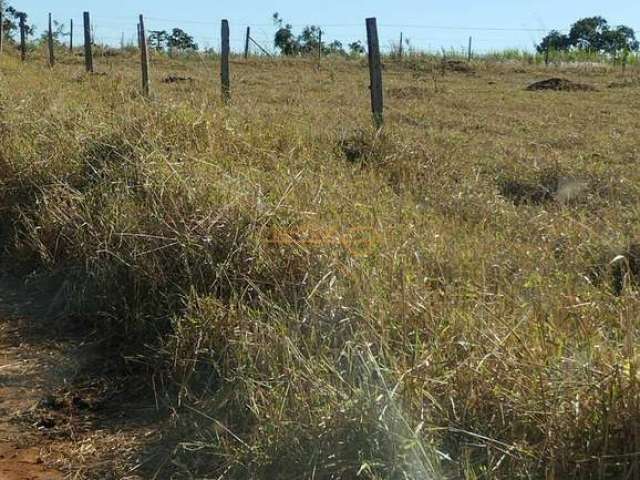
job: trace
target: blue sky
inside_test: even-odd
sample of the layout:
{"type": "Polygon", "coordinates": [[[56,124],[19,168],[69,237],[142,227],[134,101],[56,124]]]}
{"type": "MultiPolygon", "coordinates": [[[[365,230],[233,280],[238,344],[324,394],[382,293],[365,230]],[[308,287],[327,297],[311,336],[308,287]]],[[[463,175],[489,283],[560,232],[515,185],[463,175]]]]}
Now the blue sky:
{"type": "Polygon", "coordinates": [[[365,39],[364,18],[372,15],[378,18],[382,47],[387,48],[403,33],[413,46],[421,49],[466,48],[469,35],[474,37],[474,50],[481,51],[509,48],[531,49],[544,33],[537,30],[566,29],[577,19],[585,16],[602,15],[615,25],[625,23],[640,32],[640,0],[630,0],[453,0],[449,1],[413,0],[398,1],[382,0],[326,0],[305,2],[290,0],[252,0],[215,2],[203,0],[178,2],[166,0],[111,1],[93,0],[8,0],[16,7],[27,12],[40,31],[46,26],[46,14],[51,11],[55,18],[68,25],[70,17],[79,27],[83,10],[91,11],[96,40],[118,45],[123,34],[126,41],[135,40],[137,13],[145,14],[148,29],[169,29],[177,26],[191,33],[202,47],[218,48],[219,25],[221,18],[228,18],[231,24],[233,48],[238,50],[242,47],[244,31],[251,24],[254,38],[270,49],[274,29],[271,19],[272,14],[277,11],[298,30],[306,24],[317,24],[323,27],[328,40],[338,39],[346,44],[352,41],[365,39]]]}

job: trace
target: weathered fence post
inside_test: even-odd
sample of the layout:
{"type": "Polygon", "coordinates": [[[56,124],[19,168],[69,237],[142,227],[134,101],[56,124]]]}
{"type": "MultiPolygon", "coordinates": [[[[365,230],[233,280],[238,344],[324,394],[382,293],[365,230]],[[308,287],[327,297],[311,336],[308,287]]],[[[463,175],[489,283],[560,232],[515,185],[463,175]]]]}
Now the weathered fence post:
{"type": "Polygon", "coordinates": [[[71,19],[70,22],[70,33],[69,48],[69,52],[72,53],[73,51],[73,38],[74,28],[73,19],[71,19]]]}
{"type": "Polygon", "coordinates": [[[92,73],[94,72],[92,46],[91,30],[90,15],[88,11],[83,13],[84,40],[84,44],[85,66],[87,72],[92,73]]]}
{"type": "Polygon", "coordinates": [[[248,59],[249,54],[250,40],[250,35],[251,31],[249,26],[248,25],[246,32],[245,46],[244,53],[244,58],[247,59],[248,59]]]}
{"type": "Polygon", "coordinates": [[[468,61],[470,62],[472,59],[472,38],[470,35],[469,39],[468,48],[468,61]]]}
{"type": "Polygon", "coordinates": [[[52,20],[52,15],[53,14],[49,13],[48,18],[48,40],[49,62],[49,68],[53,68],[55,64],[54,52],[54,48],[52,20]]]}
{"type": "Polygon", "coordinates": [[[230,44],[230,38],[229,40],[230,32],[228,20],[222,20],[221,29],[221,79],[222,97],[224,102],[228,103],[230,99],[230,77],[229,66],[230,44]]]}
{"type": "Polygon", "coordinates": [[[141,13],[139,16],[139,38],[141,58],[142,86],[143,94],[148,97],[150,95],[149,72],[149,67],[148,48],[143,16],[141,13]]]}
{"type": "Polygon", "coordinates": [[[318,35],[318,59],[321,60],[322,56],[322,30],[319,30],[318,35]]]}
{"type": "Polygon", "coordinates": [[[399,59],[402,59],[403,57],[403,32],[401,32],[400,35],[399,47],[398,52],[399,59]]]}
{"type": "Polygon", "coordinates": [[[3,12],[2,5],[0,5],[0,55],[2,55],[3,47],[4,36],[3,25],[3,12]]]}
{"type": "Polygon", "coordinates": [[[367,18],[366,20],[368,47],[368,53],[370,76],[370,85],[371,101],[374,123],[377,128],[383,127],[383,96],[382,69],[379,45],[379,41],[376,18],[367,18]]]}
{"type": "Polygon", "coordinates": [[[20,37],[20,41],[21,59],[23,62],[26,61],[26,35],[25,14],[21,12],[19,19],[20,37]]]}

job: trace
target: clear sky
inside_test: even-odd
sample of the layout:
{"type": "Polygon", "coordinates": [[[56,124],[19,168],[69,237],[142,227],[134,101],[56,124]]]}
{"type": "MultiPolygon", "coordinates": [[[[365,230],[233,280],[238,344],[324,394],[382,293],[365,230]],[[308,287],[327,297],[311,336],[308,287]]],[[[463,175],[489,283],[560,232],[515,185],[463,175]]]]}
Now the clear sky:
{"type": "MultiPolygon", "coordinates": [[[[187,0],[183,1],[157,0],[124,1],[120,0],[9,0],[9,4],[28,13],[40,32],[44,29],[48,11],[67,26],[71,17],[79,27],[84,9],[91,11],[96,40],[117,45],[124,34],[125,41],[135,41],[137,14],[144,13],[148,30],[182,28],[194,36],[200,47],[219,47],[219,25],[222,18],[229,18],[232,34],[232,48],[241,50],[246,26],[251,25],[253,38],[271,49],[274,29],[271,18],[276,11],[298,30],[306,24],[317,24],[323,28],[327,40],[340,40],[345,44],[366,38],[364,23],[365,16],[377,16],[382,48],[389,48],[402,31],[414,47],[421,49],[466,48],[469,35],[474,37],[474,51],[485,51],[509,48],[530,49],[550,29],[567,29],[577,19],[585,16],[602,15],[614,25],[623,23],[636,29],[640,36],[640,0],[452,0],[448,1],[418,0],[330,0],[308,1],[280,0],[241,0],[227,1],[187,0]]],[[[75,38],[81,38],[79,28],[75,38]]]]}

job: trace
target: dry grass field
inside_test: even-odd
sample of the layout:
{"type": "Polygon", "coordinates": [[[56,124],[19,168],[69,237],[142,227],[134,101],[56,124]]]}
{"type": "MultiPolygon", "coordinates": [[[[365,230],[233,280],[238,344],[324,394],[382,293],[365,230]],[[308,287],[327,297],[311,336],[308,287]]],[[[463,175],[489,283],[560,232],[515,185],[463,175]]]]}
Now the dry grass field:
{"type": "Polygon", "coordinates": [[[385,62],[386,122],[383,131],[372,130],[366,60],[233,59],[231,104],[221,103],[217,60],[152,58],[152,99],[141,98],[136,56],[96,57],[97,75],[84,75],[81,57],[62,58],[52,71],[38,57],[24,65],[8,54],[0,59],[0,203],[5,264],[20,273],[61,277],[70,317],[95,330],[137,370],[145,373],[160,406],[169,410],[175,446],[165,464],[175,466],[172,478],[341,479],[491,479],[640,478],[640,354],[636,347],[640,313],[640,71],[601,65],[538,66],[515,62],[473,61],[470,71],[453,71],[426,57],[385,62]],[[594,91],[526,91],[529,83],[557,76],[596,87],[594,91]],[[190,77],[187,81],[162,83],[169,76],[190,77]]]}

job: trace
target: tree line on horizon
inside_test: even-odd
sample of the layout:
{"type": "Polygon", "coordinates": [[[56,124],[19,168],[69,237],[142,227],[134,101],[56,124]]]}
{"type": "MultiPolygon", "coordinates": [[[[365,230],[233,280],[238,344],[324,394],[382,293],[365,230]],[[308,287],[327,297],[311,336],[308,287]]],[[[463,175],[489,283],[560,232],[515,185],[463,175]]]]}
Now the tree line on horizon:
{"type": "Polygon", "coordinates": [[[572,25],[567,35],[557,30],[552,30],[536,47],[539,53],[550,51],[555,51],[559,52],[568,51],[573,49],[593,53],[600,53],[616,55],[622,52],[637,52],[640,48],[640,43],[636,38],[635,31],[630,27],[623,25],[612,27],[606,19],[600,16],[582,18],[572,25]]]}
{"type": "MultiPolygon", "coordinates": [[[[640,44],[633,28],[625,25],[611,26],[607,20],[600,16],[581,18],[572,25],[568,33],[563,33],[557,30],[550,31],[535,48],[540,54],[550,51],[563,52],[574,50],[618,56],[621,52],[625,54],[640,51],[640,44]]],[[[294,33],[293,26],[285,21],[279,13],[274,13],[272,19],[276,29],[273,40],[273,46],[282,56],[301,56],[320,52],[324,55],[360,56],[367,51],[361,41],[354,41],[345,46],[338,40],[323,40],[321,27],[317,25],[306,25],[299,34],[294,33]]],[[[192,36],[185,31],[177,27],[170,30],[150,30],[149,35],[149,46],[156,51],[199,51],[199,46],[192,36]]],[[[2,29],[5,40],[12,42],[22,18],[25,25],[27,37],[33,36],[36,28],[28,22],[28,15],[8,4],[6,0],[0,0],[0,10],[4,11],[2,29]]],[[[64,24],[54,21],[53,39],[57,43],[61,43],[63,37],[68,36],[64,24]]],[[[47,40],[47,32],[43,32],[37,43],[47,40]]]]}

